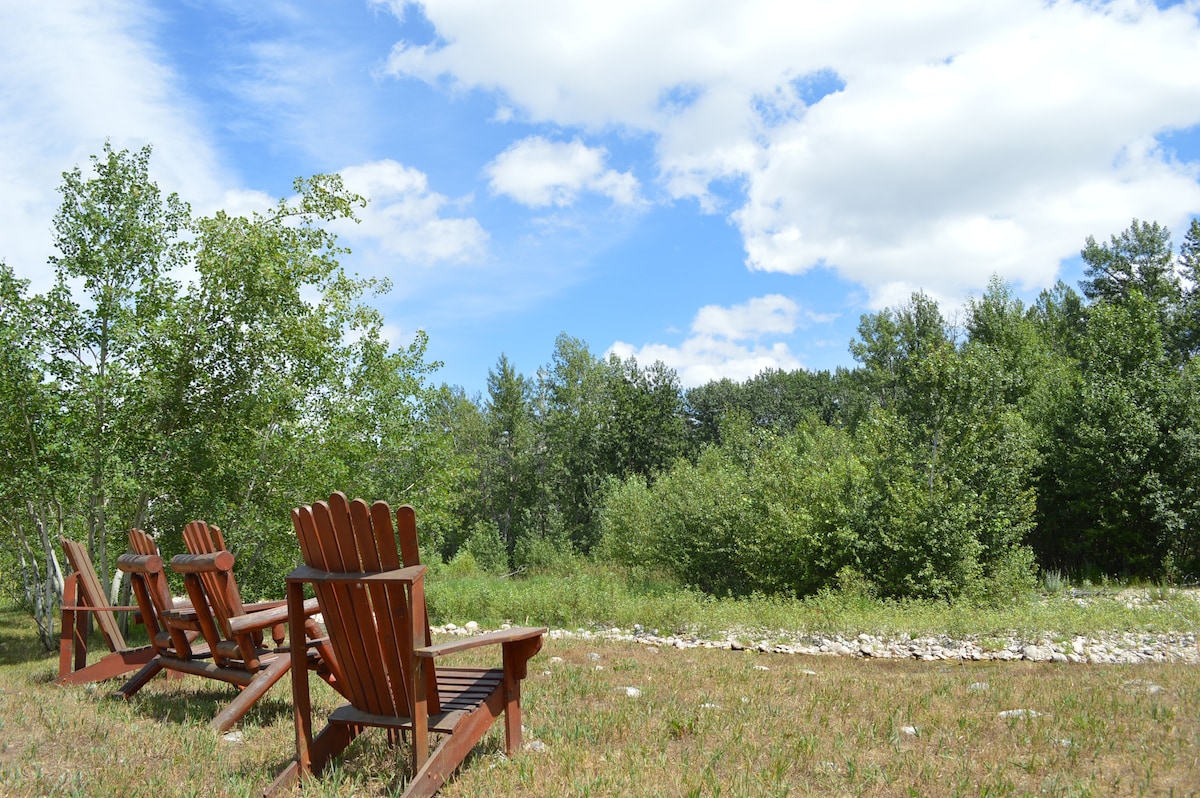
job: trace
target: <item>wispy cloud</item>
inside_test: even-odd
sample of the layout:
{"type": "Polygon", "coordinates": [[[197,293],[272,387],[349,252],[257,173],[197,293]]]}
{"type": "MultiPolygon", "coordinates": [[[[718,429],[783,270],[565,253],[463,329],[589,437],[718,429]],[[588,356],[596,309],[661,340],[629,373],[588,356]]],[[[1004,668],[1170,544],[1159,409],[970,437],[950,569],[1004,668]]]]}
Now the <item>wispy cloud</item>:
{"type": "Polygon", "coordinates": [[[0,241],[0,255],[22,276],[32,279],[36,291],[49,286],[50,272],[45,260],[53,251],[49,224],[57,198],[52,189],[60,184],[62,172],[77,165],[86,167],[90,155],[99,153],[106,138],[116,147],[136,148],[150,142],[156,147],[152,165],[155,178],[166,191],[176,191],[205,209],[219,201],[229,183],[206,136],[198,112],[178,89],[177,77],[150,43],[155,19],[142,3],[130,0],[101,3],[67,0],[54,3],[0,3],[0,49],[5,55],[0,72],[0,195],[0,219],[4,219],[4,234],[0,241]]]}

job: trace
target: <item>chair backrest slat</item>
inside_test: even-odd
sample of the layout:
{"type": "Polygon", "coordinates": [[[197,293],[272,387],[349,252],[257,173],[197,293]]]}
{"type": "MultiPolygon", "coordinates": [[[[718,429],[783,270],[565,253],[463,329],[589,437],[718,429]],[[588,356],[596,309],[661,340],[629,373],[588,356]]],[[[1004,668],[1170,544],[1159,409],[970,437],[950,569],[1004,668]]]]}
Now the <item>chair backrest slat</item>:
{"type": "MultiPolygon", "coordinates": [[[[412,667],[411,641],[405,653],[404,640],[412,641],[412,614],[408,594],[402,585],[372,585],[364,590],[355,586],[318,583],[315,587],[336,656],[346,675],[350,702],[363,711],[381,715],[404,716],[410,715],[412,667]]],[[[373,523],[377,511],[360,500],[350,504],[342,493],[335,493],[328,502],[319,502],[292,512],[304,559],[310,567],[337,573],[377,572],[399,562],[389,519],[385,530],[373,523]]]]}
{"type": "Polygon", "coordinates": [[[144,573],[130,571],[131,585],[153,646],[157,653],[184,658],[190,657],[192,653],[190,641],[184,632],[165,623],[161,617],[162,613],[174,610],[175,604],[156,542],[143,530],[131,529],[128,536],[134,555],[153,558],[159,567],[144,573]]]}
{"type": "MultiPolygon", "coordinates": [[[[404,662],[411,661],[411,633],[406,635],[404,631],[410,624],[408,604],[403,589],[376,584],[369,588],[377,633],[370,658],[384,660],[383,672],[391,674],[404,674],[404,662]],[[402,647],[405,640],[410,640],[407,653],[402,647]]],[[[386,528],[376,528],[373,523],[373,514],[364,500],[356,499],[349,506],[349,515],[363,571],[376,571],[391,570],[397,561],[394,539],[390,539],[390,520],[386,528]]],[[[414,696],[406,678],[402,680],[399,687],[393,686],[386,696],[379,697],[389,705],[391,714],[408,714],[407,708],[413,706],[414,696]],[[401,695],[404,700],[398,704],[396,698],[401,695]]],[[[335,494],[331,499],[331,509],[338,513],[337,504],[346,500],[342,494],[335,494]]]]}
{"type": "MultiPolygon", "coordinates": [[[[61,542],[71,568],[79,574],[79,599],[83,604],[95,608],[108,606],[109,602],[88,553],[82,544],[62,537],[61,542]]],[[[115,617],[111,610],[97,610],[91,613],[112,651],[124,651],[128,648],[115,617]]]]}
{"type": "MultiPolygon", "coordinates": [[[[150,576],[144,582],[148,590],[148,596],[157,614],[174,609],[174,600],[171,594],[169,583],[164,571],[150,576]]],[[[149,534],[139,529],[130,529],[129,536],[132,549],[137,554],[151,556],[161,556],[157,544],[149,534]]]]}
{"type": "MultiPolygon", "coordinates": [[[[223,634],[227,637],[233,636],[227,620],[231,618],[244,615],[245,611],[237,584],[230,573],[216,572],[204,572],[199,575],[206,596],[223,634]]],[[[185,525],[183,536],[186,546],[190,554],[208,554],[227,551],[221,530],[217,527],[210,525],[201,519],[185,525]]]]}

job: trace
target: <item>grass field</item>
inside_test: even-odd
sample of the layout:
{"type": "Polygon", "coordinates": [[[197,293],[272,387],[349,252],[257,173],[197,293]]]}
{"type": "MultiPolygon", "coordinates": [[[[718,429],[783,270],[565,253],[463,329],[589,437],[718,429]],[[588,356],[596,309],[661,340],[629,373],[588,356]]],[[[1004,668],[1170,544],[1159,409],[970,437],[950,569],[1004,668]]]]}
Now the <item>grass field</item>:
{"type": "MultiPolygon", "coordinates": [[[[444,796],[728,795],[733,796],[1200,795],[1200,667],[1184,664],[1117,666],[895,661],[651,647],[609,640],[550,640],[531,664],[524,692],[526,743],[538,743],[509,762],[495,729],[442,792],[444,796]]],[[[172,796],[253,795],[290,759],[293,744],[288,681],[281,682],[238,726],[235,741],[210,731],[206,723],[233,694],[228,686],[191,677],[171,682],[159,677],[128,704],[110,697],[116,682],[88,688],[61,688],[52,684],[57,658],[41,649],[27,615],[0,611],[0,795],[172,796]]],[[[303,795],[374,796],[401,792],[405,754],[370,734],[356,743],[346,761],[303,795]]],[[[1194,609],[1164,597],[1142,609],[1158,620],[1124,618],[1128,602],[1062,603],[1063,609],[1013,609],[1014,629],[1033,614],[1043,630],[1119,629],[1121,620],[1152,630],[1173,621],[1194,631],[1194,609]]],[[[925,632],[973,622],[1003,626],[1003,615],[966,618],[950,607],[914,609],[907,623],[896,607],[857,608],[859,625],[873,633],[895,625],[925,632]]],[[[829,631],[853,631],[854,617],[825,609],[829,631]]],[[[779,610],[768,626],[804,626],[810,622],[779,610]]],[[[332,709],[338,697],[326,689],[319,706],[332,709]]],[[[717,606],[735,621],[745,611],[717,606]]]]}

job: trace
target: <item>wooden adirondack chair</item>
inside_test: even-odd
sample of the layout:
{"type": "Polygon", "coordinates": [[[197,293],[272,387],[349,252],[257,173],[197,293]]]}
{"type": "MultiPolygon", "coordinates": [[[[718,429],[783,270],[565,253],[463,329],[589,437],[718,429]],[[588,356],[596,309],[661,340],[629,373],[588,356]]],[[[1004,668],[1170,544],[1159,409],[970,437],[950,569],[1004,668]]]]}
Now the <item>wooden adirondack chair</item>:
{"type": "Polygon", "coordinates": [[[302,668],[293,667],[293,688],[297,733],[297,757],[266,791],[268,795],[292,785],[300,778],[319,772],[366,727],[383,727],[393,741],[402,731],[410,734],[412,745],[412,777],[403,796],[432,796],[455,770],[501,714],[505,714],[506,748],[510,755],[521,747],[520,681],[525,677],[528,660],[540,650],[545,628],[516,628],[431,646],[424,595],[425,566],[419,564],[414,511],[403,506],[395,512],[402,554],[398,555],[390,508],[385,502],[348,501],[342,493],[334,493],[329,502],[294,509],[293,518],[305,563],[287,576],[288,603],[294,619],[302,616],[304,583],[313,584],[345,682],[349,703],[333,711],[324,730],[313,739],[308,679],[302,668]],[[501,646],[501,668],[434,668],[436,658],[484,645],[501,646]],[[441,744],[429,755],[429,732],[444,735],[441,744]]]}
{"type": "MultiPolygon", "coordinates": [[[[218,618],[231,618],[286,606],[286,600],[259,603],[243,607],[237,583],[231,576],[225,577],[212,570],[203,570],[197,574],[203,584],[204,592],[210,603],[217,601],[220,606],[213,606],[213,613],[218,618]]],[[[220,528],[198,519],[186,525],[183,534],[185,545],[191,555],[214,554],[228,550],[220,528]]],[[[282,611],[277,623],[271,626],[272,638],[277,648],[283,644],[286,632],[286,610],[282,611]]],[[[261,648],[263,642],[263,628],[251,633],[253,643],[261,648]]],[[[229,637],[231,633],[222,628],[222,633],[229,637]]],[[[315,608],[315,600],[311,606],[315,608]]]]}
{"type": "Polygon", "coordinates": [[[55,683],[66,685],[76,685],[113,678],[144,666],[156,654],[152,646],[130,647],[126,642],[113,612],[135,610],[136,607],[110,605],[85,547],[74,541],[62,537],[61,542],[72,572],[64,581],[61,617],[59,673],[55,683]],[[87,665],[87,620],[90,615],[106,640],[110,653],[91,665],[87,665]]]}
{"type": "MultiPolygon", "coordinates": [[[[198,555],[177,555],[171,562],[172,569],[182,574],[192,604],[182,609],[174,607],[167,586],[162,560],[152,539],[137,529],[129,534],[135,553],[119,557],[118,566],[132,574],[135,594],[154,611],[158,653],[148,666],[118,692],[128,699],[162,669],[229,682],[241,688],[237,697],[210,722],[217,731],[229,730],[292,666],[288,648],[279,646],[284,636],[280,633],[272,650],[262,648],[263,629],[281,627],[287,617],[287,606],[277,601],[249,613],[242,604],[232,573],[234,557],[227,549],[198,555]],[[192,642],[202,636],[203,645],[192,642]],[[206,578],[213,586],[205,587],[206,578]]],[[[317,652],[304,643],[299,646],[306,667],[315,667],[332,683],[330,672],[317,652]]],[[[317,638],[321,631],[315,622],[302,618],[299,627],[317,638]]],[[[312,646],[318,650],[327,645],[317,640],[312,646]]],[[[318,610],[313,599],[310,614],[318,610]]]]}
{"type": "Polygon", "coordinates": [[[190,605],[172,597],[162,558],[154,539],[140,529],[133,529],[128,533],[132,551],[118,558],[118,568],[130,575],[131,587],[150,638],[154,657],[118,691],[118,695],[128,699],[165,668],[178,675],[204,668],[209,654],[207,644],[196,640],[201,636],[196,614],[190,605]]]}

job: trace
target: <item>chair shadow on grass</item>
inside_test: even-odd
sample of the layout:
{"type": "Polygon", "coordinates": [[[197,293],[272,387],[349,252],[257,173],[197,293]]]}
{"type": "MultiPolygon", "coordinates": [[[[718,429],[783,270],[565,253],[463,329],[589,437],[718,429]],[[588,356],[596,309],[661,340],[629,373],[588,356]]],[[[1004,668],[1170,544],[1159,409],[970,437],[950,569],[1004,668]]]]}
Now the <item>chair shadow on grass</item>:
{"type": "MultiPolygon", "coordinates": [[[[192,686],[201,684],[198,678],[189,686],[190,676],[178,682],[180,687],[153,692],[143,691],[128,700],[134,711],[147,717],[162,722],[183,725],[208,723],[238,695],[238,689],[231,685],[192,686]]],[[[269,726],[292,717],[292,704],[288,691],[280,689],[277,695],[270,693],[258,700],[232,730],[250,726],[269,726]]],[[[113,701],[126,701],[118,695],[113,695],[113,701]]]]}
{"type": "MultiPolygon", "coordinates": [[[[333,759],[328,767],[339,775],[325,774],[326,781],[349,783],[361,777],[376,781],[390,774],[385,785],[381,785],[381,794],[398,795],[404,791],[412,774],[408,771],[409,765],[410,749],[408,740],[394,745],[389,743],[383,729],[366,729],[352,741],[346,750],[333,759]]],[[[504,754],[505,747],[503,733],[493,727],[465,758],[450,781],[469,769],[480,760],[504,754]]],[[[251,780],[262,775],[263,766],[255,764],[240,768],[239,775],[251,780]]],[[[278,772],[286,766],[294,752],[290,750],[282,753],[279,760],[266,768],[270,773],[278,772]]],[[[433,737],[434,745],[440,743],[440,737],[433,737]]],[[[290,703],[287,708],[290,715],[290,703]]]]}

